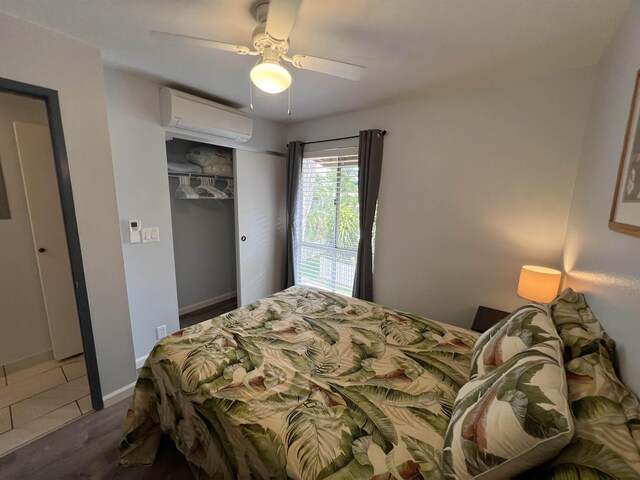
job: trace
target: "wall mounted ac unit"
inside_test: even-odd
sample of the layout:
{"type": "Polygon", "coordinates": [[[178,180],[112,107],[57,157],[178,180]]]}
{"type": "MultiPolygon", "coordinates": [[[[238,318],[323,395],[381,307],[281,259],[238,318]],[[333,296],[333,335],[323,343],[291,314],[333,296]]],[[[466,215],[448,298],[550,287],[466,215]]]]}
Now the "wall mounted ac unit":
{"type": "Polygon", "coordinates": [[[161,121],[163,126],[178,130],[227,138],[240,142],[247,142],[252,136],[253,120],[250,115],[232,108],[166,87],[162,87],[160,91],[161,121]]]}

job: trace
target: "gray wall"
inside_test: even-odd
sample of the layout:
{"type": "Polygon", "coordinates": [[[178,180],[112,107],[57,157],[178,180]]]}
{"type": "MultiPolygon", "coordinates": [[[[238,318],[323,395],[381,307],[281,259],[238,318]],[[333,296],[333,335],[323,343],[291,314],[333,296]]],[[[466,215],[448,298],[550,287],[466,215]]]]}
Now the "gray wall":
{"type": "MultiPolygon", "coordinates": [[[[169,332],[179,329],[176,272],[174,262],[172,225],[165,142],[165,130],[160,124],[159,101],[159,90],[161,85],[139,75],[110,68],[105,68],[107,99],[116,181],[121,232],[121,247],[124,253],[127,288],[129,293],[129,307],[131,311],[130,328],[132,332],[136,358],[139,365],[156,343],[156,326],[166,324],[169,332]],[[129,244],[127,222],[131,219],[140,219],[144,227],[156,226],[160,227],[160,242],[149,244],[129,244]]],[[[285,130],[281,124],[255,117],[254,122],[254,134],[250,141],[240,146],[264,150],[284,150],[286,141],[285,130]]]]}
{"type": "Polygon", "coordinates": [[[102,62],[99,50],[93,46],[4,14],[0,14],[0,77],[58,90],[84,266],[93,331],[103,395],[107,395],[135,381],[135,368],[124,267],[119,232],[114,174],[109,139],[102,62]]]}
{"type": "Polygon", "coordinates": [[[592,67],[467,92],[431,97],[415,101],[330,117],[292,126],[287,133],[290,140],[314,140],[357,134],[359,129],[376,128],[389,130],[385,142],[377,225],[374,282],[374,301],[458,325],[470,327],[478,304],[508,310],[524,302],[516,294],[519,269],[524,263],[560,267],[565,229],[588,113],[594,76],[592,67]]]}
{"type": "Polygon", "coordinates": [[[640,239],[610,231],[607,225],[623,143],[636,75],[640,64],[640,2],[635,2],[629,10],[627,17],[610,45],[599,70],[568,224],[564,253],[564,267],[567,273],[565,284],[585,293],[589,303],[606,330],[617,342],[621,376],[636,392],[640,394],[640,379],[637,369],[640,364],[640,246],[640,239]]]}
{"type": "Polygon", "coordinates": [[[33,240],[33,236],[13,126],[14,121],[48,125],[46,106],[42,100],[0,92],[0,159],[4,175],[11,215],[11,219],[0,219],[0,262],[2,274],[0,278],[0,366],[52,350],[48,323],[33,240]]]}
{"type": "Polygon", "coordinates": [[[173,246],[167,179],[164,129],[160,125],[158,90],[156,85],[132,75],[105,69],[107,104],[117,192],[119,215],[130,311],[130,327],[132,331],[136,358],[144,358],[157,342],[156,327],[166,325],[169,334],[179,329],[176,287],[174,277],[173,246]],[[141,220],[142,228],[156,226],[160,231],[160,243],[130,244],[128,221],[132,219],[141,220]]]}
{"type": "MultiPolygon", "coordinates": [[[[179,182],[177,178],[170,178],[170,188],[171,210],[178,303],[180,309],[228,294],[233,294],[236,290],[236,263],[234,205],[234,200],[189,200],[177,199],[174,194],[179,182]]],[[[167,156],[170,161],[183,162],[186,149],[200,143],[177,139],[167,142],[167,156]]]]}

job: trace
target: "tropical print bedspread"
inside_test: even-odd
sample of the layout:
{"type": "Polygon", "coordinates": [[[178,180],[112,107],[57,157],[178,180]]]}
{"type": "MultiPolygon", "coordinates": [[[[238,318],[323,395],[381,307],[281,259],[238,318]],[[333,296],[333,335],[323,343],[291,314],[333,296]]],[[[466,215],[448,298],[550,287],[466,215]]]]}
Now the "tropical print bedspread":
{"type": "Polygon", "coordinates": [[[250,305],[180,331],[158,343],[142,369],[126,421],[125,437],[120,446],[121,465],[153,463],[161,430],[169,434],[190,463],[197,478],[352,479],[404,479],[439,478],[443,439],[457,391],[468,380],[471,348],[478,337],[476,333],[370,303],[307,287],[296,286],[250,305]]]}

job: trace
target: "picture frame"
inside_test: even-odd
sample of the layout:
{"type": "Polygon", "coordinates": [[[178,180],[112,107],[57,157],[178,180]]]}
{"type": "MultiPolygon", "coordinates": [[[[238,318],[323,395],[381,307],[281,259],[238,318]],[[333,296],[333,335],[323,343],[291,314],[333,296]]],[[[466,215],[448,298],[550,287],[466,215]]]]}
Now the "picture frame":
{"type": "Polygon", "coordinates": [[[638,98],[640,87],[640,69],[637,73],[620,162],[617,177],[609,221],[609,228],[613,231],[640,237],[640,102],[638,98]]]}

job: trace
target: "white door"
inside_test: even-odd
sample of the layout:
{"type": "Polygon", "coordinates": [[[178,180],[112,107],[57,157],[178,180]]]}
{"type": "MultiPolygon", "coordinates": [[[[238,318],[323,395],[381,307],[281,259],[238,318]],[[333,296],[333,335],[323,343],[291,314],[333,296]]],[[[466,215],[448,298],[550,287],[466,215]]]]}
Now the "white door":
{"type": "Polygon", "coordinates": [[[236,150],[234,158],[236,233],[238,300],[240,306],[249,304],[282,289],[284,278],[284,265],[286,237],[285,158],[273,155],[236,150]]]}
{"type": "Polygon", "coordinates": [[[49,326],[54,358],[61,359],[83,352],[80,328],[63,218],[50,135],[48,127],[32,124],[15,122],[14,127],[16,140],[24,184],[45,305],[49,326]]]}

